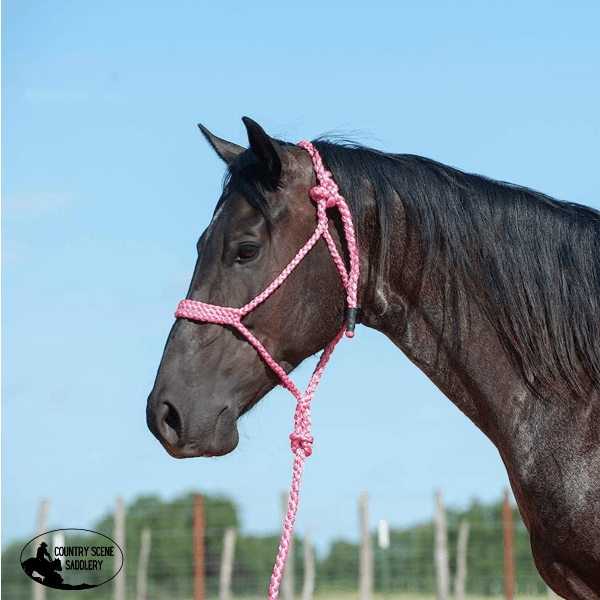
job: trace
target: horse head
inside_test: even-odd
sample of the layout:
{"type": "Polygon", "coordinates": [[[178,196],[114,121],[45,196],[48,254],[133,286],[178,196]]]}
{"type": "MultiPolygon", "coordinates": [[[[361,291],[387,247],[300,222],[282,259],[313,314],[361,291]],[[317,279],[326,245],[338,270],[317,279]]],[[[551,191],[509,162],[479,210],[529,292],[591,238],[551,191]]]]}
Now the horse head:
{"type": "MultiPolygon", "coordinates": [[[[200,125],[202,132],[220,157],[228,166],[228,175],[211,222],[197,244],[198,256],[187,298],[207,304],[238,308],[244,306],[267,288],[308,240],[317,225],[315,205],[308,193],[317,182],[310,155],[302,148],[274,140],[254,121],[244,117],[249,143],[248,150],[219,138],[200,125]]],[[[170,454],[177,458],[224,455],[232,451],[238,444],[237,419],[249,410],[278,383],[279,379],[256,350],[234,327],[179,318],[170,332],[153,389],[147,403],[147,425],[170,454]]],[[[325,242],[321,238],[275,292],[243,318],[243,326],[258,340],[288,374],[306,358],[324,348],[336,335],[344,323],[345,289],[325,242]]],[[[331,234],[337,247],[343,253],[341,220],[332,214],[331,234]]]]}

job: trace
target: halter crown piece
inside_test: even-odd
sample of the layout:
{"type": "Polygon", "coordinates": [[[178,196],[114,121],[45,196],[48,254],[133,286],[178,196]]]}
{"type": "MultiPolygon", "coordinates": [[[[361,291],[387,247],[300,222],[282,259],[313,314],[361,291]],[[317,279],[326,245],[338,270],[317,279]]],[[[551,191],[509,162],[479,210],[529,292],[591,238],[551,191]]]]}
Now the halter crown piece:
{"type": "Polygon", "coordinates": [[[310,195],[317,204],[318,225],[314,233],[276,279],[261,293],[242,308],[234,308],[218,306],[187,299],[180,302],[174,317],[233,326],[253,345],[265,361],[280,377],[280,385],[288,390],[297,400],[294,422],[294,430],[290,437],[294,457],[292,482],[288,502],[288,511],[285,519],[280,545],[271,579],[268,600],[277,600],[279,588],[290,544],[299,501],[299,488],[306,457],[311,455],[314,438],[310,434],[311,421],[310,404],[330,356],[345,332],[347,337],[353,338],[357,309],[357,291],[359,275],[359,255],[352,216],[344,197],[339,194],[339,188],[323,165],[321,157],[311,142],[301,141],[298,145],[308,151],[312,159],[319,185],[310,189],[310,195]],[[346,322],[340,331],[324,350],[304,394],[300,392],[281,366],[275,361],[261,343],[242,323],[241,319],[267,298],[278,288],[315,244],[322,235],[325,240],[342,279],[347,295],[346,322]],[[335,207],[340,211],[350,260],[349,272],[329,232],[326,210],[335,207]]]}

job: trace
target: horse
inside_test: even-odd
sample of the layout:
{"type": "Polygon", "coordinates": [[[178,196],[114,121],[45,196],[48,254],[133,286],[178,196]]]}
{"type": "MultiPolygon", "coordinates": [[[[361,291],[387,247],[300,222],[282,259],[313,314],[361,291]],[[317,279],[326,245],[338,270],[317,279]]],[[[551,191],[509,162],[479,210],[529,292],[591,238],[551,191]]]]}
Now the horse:
{"type": "Polygon", "coordinates": [[[39,559],[36,557],[31,557],[22,563],[22,567],[28,576],[38,582],[51,587],[59,586],[63,581],[62,577],[56,571],[62,571],[62,567],[60,559],[57,558],[52,561],[47,561],[44,559],[39,559]],[[33,572],[35,572],[42,576],[43,580],[38,577],[33,577],[33,572]]]}
{"type": "MultiPolygon", "coordinates": [[[[495,444],[506,468],[514,496],[529,534],[535,564],[543,579],[559,595],[570,600],[600,600],[600,213],[588,207],[554,199],[531,189],[472,174],[414,155],[384,153],[352,142],[323,138],[312,141],[347,201],[354,220],[360,260],[356,322],[384,333],[495,444]]],[[[318,180],[309,154],[303,147],[271,138],[260,125],[245,116],[249,148],[223,140],[199,125],[206,138],[228,169],[212,221],[197,242],[198,256],[187,299],[239,308],[262,292],[309,238],[316,225],[315,206],[310,194],[318,180]]],[[[147,425],[169,453],[176,458],[224,455],[234,450],[239,440],[236,421],[281,381],[262,356],[235,327],[178,317],[169,335],[147,407],[147,425]]],[[[325,241],[321,238],[277,290],[242,320],[286,374],[331,343],[345,323],[346,291],[325,241]]],[[[350,258],[340,214],[328,208],[327,217],[332,239],[347,265],[350,258]]]]}

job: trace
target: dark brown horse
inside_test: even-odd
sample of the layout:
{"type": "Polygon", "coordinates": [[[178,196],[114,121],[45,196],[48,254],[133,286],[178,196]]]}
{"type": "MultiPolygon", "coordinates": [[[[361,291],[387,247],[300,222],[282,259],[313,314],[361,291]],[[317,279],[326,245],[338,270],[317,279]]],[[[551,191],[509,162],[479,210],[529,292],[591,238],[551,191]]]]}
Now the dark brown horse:
{"type": "MultiPolygon", "coordinates": [[[[355,145],[313,141],[346,198],[355,219],[361,263],[358,322],[385,333],[495,444],[507,469],[516,501],[529,532],[536,566],[550,587],[567,599],[600,599],[600,214],[589,208],[558,201],[531,190],[464,173],[418,156],[386,154],[355,145]]],[[[201,130],[228,167],[228,175],[212,221],[198,242],[198,259],[187,298],[213,304],[240,308],[267,287],[314,231],[317,213],[308,192],[317,182],[309,154],[300,147],[271,139],[254,121],[244,118],[251,146],[248,150],[201,130]]],[[[171,331],[147,409],[148,426],[174,457],[212,456],[230,453],[238,443],[236,421],[279,382],[253,347],[231,327],[179,319],[171,331]]],[[[325,243],[321,239],[273,296],[244,318],[244,324],[288,372],[326,346],[344,325],[345,291],[325,243]]],[[[345,251],[340,220],[332,210],[330,227],[337,245],[345,251]]]]}

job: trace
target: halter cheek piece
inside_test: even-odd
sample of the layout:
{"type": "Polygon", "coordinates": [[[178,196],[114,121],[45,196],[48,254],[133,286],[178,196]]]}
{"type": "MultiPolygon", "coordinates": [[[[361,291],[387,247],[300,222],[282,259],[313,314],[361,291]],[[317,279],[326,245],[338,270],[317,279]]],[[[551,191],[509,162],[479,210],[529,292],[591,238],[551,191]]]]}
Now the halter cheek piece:
{"type": "Polygon", "coordinates": [[[352,216],[345,200],[339,193],[339,188],[332,178],[332,174],[324,168],[321,157],[315,147],[307,141],[301,141],[298,145],[308,151],[312,159],[319,185],[310,189],[310,195],[317,204],[318,225],[312,236],[274,281],[261,293],[242,308],[223,307],[187,299],[180,302],[174,317],[233,326],[253,345],[266,362],[279,376],[283,387],[289,390],[297,401],[293,432],[290,436],[292,450],[294,454],[293,476],[288,504],[288,510],[269,590],[269,600],[276,600],[290,543],[298,505],[300,480],[306,457],[311,455],[314,438],[310,434],[311,421],[310,404],[330,356],[345,331],[348,338],[354,337],[357,309],[357,290],[359,274],[359,256],[352,216]],[[262,344],[242,323],[241,319],[267,298],[278,288],[315,244],[321,236],[325,239],[343,282],[347,295],[346,324],[324,350],[304,394],[300,392],[281,366],[274,360],[262,344]],[[326,210],[337,206],[341,216],[350,259],[350,268],[348,272],[329,231],[326,210]]]}

